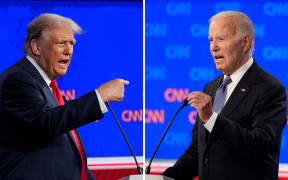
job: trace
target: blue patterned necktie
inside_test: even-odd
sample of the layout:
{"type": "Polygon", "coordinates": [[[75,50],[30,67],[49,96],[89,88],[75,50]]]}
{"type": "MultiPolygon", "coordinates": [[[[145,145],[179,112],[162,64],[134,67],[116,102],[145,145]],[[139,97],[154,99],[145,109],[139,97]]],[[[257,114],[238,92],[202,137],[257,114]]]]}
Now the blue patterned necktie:
{"type": "Polygon", "coordinates": [[[215,112],[219,114],[221,111],[224,105],[225,99],[226,99],[227,89],[227,85],[231,83],[232,81],[230,77],[231,76],[227,76],[223,81],[222,83],[217,90],[214,101],[213,106],[214,113],[215,112]]]}

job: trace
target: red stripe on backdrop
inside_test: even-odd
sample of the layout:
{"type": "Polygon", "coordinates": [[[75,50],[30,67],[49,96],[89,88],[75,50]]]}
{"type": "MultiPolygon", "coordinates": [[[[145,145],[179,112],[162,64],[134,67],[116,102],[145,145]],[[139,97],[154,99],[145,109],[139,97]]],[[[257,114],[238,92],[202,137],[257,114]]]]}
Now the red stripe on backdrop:
{"type": "MultiPolygon", "coordinates": [[[[112,163],[110,164],[89,164],[89,167],[93,167],[102,166],[100,167],[107,166],[129,166],[130,165],[134,166],[137,164],[133,163],[113,163],[115,164],[112,163]]],[[[143,165],[143,163],[139,163],[138,162],[139,166],[143,165]]]]}
{"type": "MultiPolygon", "coordinates": [[[[97,180],[117,180],[124,177],[131,175],[135,175],[137,174],[136,165],[133,159],[133,157],[106,157],[104,158],[88,158],[88,166],[91,171],[97,180]]],[[[157,175],[162,173],[165,169],[173,165],[176,162],[173,160],[155,160],[152,165],[151,168],[151,174],[157,175]]],[[[278,180],[288,180],[288,164],[280,164],[279,169],[279,176],[278,180]]],[[[138,157],[140,168],[141,166],[142,168],[143,164],[141,157],[138,157]]],[[[198,178],[194,178],[193,180],[198,180],[198,178]]],[[[146,166],[148,163],[147,161],[146,166]]]]}
{"type": "Polygon", "coordinates": [[[92,173],[97,180],[119,180],[117,179],[122,178],[131,175],[137,174],[137,172],[136,168],[134,169],[117,169],[101,170],[91,170],[92,173]]]}
{"type": "MultiPolygon", "coordinates": [[[[111,169],[107,170],[91,170],[92,174],[94,175],[97,180],[108,180],[106,179],[113,180],[118,180],[120,178],[127,177],[125,176],[133,175],[137,174],[137,170],[135,169],[111,169]]],[[[288,177],[279,177],[279,180],[288,180],[288,177]]],[[[155,175],[157,174],[161,174],[159,173],[150,173],[155,175]]],[[[193,180],[198,180],[198,178],[194,178],[193,180]]]]}

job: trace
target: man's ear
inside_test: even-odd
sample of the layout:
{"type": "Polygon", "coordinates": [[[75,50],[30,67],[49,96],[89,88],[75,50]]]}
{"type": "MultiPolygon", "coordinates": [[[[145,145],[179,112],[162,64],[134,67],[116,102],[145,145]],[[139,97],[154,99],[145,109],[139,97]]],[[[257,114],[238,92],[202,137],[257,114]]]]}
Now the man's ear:
{"type": "Polygon", "coordinates": [[[30,43],[31,48],[32,52],[34,55],[39,56],[40,54],[40,48],[39,43],[37,39],[32,39],[30,43]]]}
{"type": "Polygon", "coordinates": [[[243,47],[243,51],[246,52],[250,50],[252,44],[251,43],[251,39],[249,35],[245,35],[243,39],[242,46],[243,47]]]}

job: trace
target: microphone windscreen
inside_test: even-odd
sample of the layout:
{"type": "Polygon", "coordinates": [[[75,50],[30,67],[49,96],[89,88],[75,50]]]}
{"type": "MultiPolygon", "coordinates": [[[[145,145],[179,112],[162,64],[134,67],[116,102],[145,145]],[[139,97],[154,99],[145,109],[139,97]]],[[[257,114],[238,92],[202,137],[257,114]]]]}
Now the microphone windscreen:
{"type": "Polygon", "coordinates": [[[188,97],[184,99],[182,106],[184,106],[188,105],[188,97]]]}

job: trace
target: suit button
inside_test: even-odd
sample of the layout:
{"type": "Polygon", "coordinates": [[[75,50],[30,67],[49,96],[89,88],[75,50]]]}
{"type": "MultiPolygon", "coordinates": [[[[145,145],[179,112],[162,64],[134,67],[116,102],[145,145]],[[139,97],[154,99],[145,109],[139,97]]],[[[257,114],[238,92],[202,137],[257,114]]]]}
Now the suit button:
{"type": "Polygon", "coordinates": [[[207,164],[208,162],[208,158],[205,158],[204,160],[204,164],[207,164]]]}

